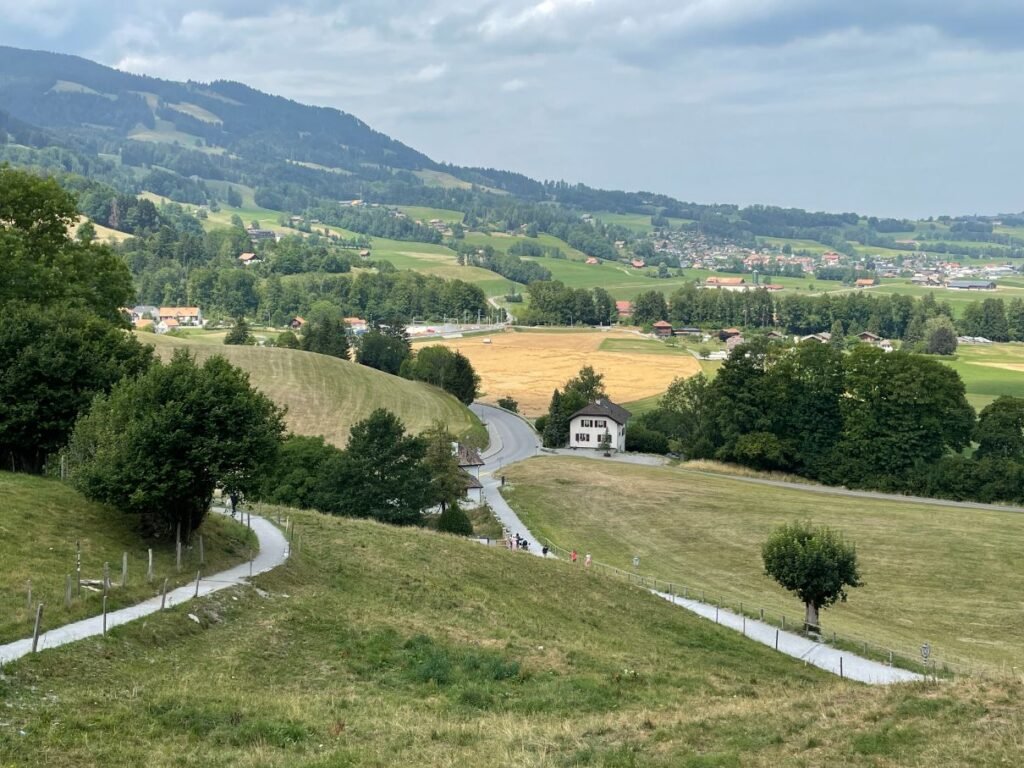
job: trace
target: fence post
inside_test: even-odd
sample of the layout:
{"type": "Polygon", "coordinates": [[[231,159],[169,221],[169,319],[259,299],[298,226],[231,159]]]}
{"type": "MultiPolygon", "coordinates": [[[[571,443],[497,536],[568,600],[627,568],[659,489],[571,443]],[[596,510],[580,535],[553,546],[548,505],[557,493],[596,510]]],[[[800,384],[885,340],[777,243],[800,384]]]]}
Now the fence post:
{"type": "Polygon", "coordinates": [[[742,620],[743,620],[742,633],[745,637],[746,627],[746,617],[747,616],[743,615],[742,620]]]}
{"type": "Polygon", "coordinates": [[[181,525],[179,520],[177,524],[176,533],[176,569],[180,574],[182,563],[181,525]]]}
{"type": "Polygon", "coordinates": [[[716,612],[715,617],[716,625],[719,621],[719,610],[720,610],[719,606],[716,606],[716,612]]]}
{"type": "Polygon", "coordinates": [[[166,603],[166,598],[168,582],[168,578],[164,578],[161,596],[161,611],[165,609],[166,603]]]}
{"type": "Polygon", "coordinates": [[[32,642],[32,654],[37,652],[38,641],[41,625],[43,610],[44,606],[43,603],[39,603],[37,607],[32,642]]]}
{"type": "Polygon", "coordinates": [[[759,610],[760,619],[763,623],[764,619],[764,611],[763,607],[759,610]]]}
{"type": "Polygon", "coordinates": [[[775,636],[775,648],[776,652],[778,650],[779,642],[779,631],[780,630],[776,629],[775,636]]]}
{"type": "Polygon", "coordinates": [[[122,560],[121,588],[127,587],[128,573],[128,553],[123,551],[122,560]]]}
{"type": "Polygon", "coordinates": [[[890,650],[888,654],[889,659],[888,663],[891,668],[893,665],[893,652],[890,650]]]}
{"type": "Polygon", "coordinates": [[[202,534],[199,537],[199,559],[200,565],[205,565],[205,561],[204,540],[202,534]]]}
{"type": "Polygon", "coordinates": [[[783,614],[781,618],[782,629],[785,630],[785,615],[783,614]]]}
{"type": "Polygon", "coordinates": [[[844,657],[840,656],[840,677],[842,680],[844,676],[843,663],[843,658],[844,657]]]}
{"type": "Polygon", "coordinates": [[[196,578],[195,587],[194,597],[199,597],[199,591],[201,575],[201,570],[198,570],[196,578]]]}
{"type": "Polygon", "coordinates": [[[147,578],[147,582],[151,582],[154,577],[153,562],[153,553],[152,548],[148,548],[148,561],[147,578]]]}
{"type": "Polygon", "coordinates": [[[705,599],[705,590],[702,589],[701,592],[701,603],[706,602],[705,599]]]}
{"type": "Polygon", "coordinates": [[[110,585],[110,571],[109,562],[105,562],[103,572],[103,580],[104,594],[108,593],[110,585]]]}
{"type": "Polygon", "coordinates": [[[71,574],[66,574],[65,591],[65,598],[64,600],[66,608],[70,608],[72,601],[71,574]]]}
{"type": "Polygon", "coordinates": [[[26,607],[27,611],[32,611],[32,583],[31,579],[27,579],[27,594],[26,607]]]}

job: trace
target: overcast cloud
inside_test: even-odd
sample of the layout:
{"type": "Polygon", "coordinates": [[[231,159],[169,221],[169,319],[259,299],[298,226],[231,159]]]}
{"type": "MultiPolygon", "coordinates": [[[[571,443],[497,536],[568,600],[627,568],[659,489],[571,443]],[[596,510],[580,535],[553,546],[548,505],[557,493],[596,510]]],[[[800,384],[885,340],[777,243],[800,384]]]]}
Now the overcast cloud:
{"type": "Polygon", "coordinates": [[[1024,207],[1020,181],[1024,174],[1024,4],[1016,0],[976,0],[970,4],[912,0],[387,0],[263,2],[259,0],[128,0],[118,1],[0,0],[0,44],[73,53],[133,72],[180,80],[233,79],[297,100],[344,110],[438,160],[511,169],[539,178],[559,178],[612,188],[654,190],[701,202],[761,203],[895,215],[1021,211],[1024,207]]]}

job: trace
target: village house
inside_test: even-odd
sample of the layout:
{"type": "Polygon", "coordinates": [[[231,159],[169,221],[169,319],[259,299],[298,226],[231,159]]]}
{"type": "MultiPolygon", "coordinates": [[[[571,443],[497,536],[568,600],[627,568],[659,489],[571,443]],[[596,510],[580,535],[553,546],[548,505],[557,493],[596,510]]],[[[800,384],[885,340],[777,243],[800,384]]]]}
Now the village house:
{"type": "Polygon", "coordinates": [[[730,353],[738,346],[746,342],[742,335],[735,335],[728,338],[725,343],[727,351],[730,353]]]}
{"type": "Polygon", "coordinates": [[[631,317],[633,310],[633,304],[629,301],[620,301],[615,302],[619,318],[631,317]]]}
{"type": "Polygon", "coordinates": [[[271,230],[250,227],[246,231],[252,241],[256,242],[263,240],[277,240],[277,234],[271,230]]]}
{"type": "Polygon", "coordinates": [[[366,320],[358,317],[344,317],[344,323],[351,333],[357,335],[361,335],[367,332],[368,328],[368,324],[366,320]]]}
{"type": "Polygon", "coordinates": [[[718,336],[721,341],[725,342],[730,338],[736,336],[741,336],[741,331],[737,328],[733,327],[731,328],[723,329],[718,332],[718,336]]]}
{"type": "Polygon", "coordinates": [[[597,265],[599,262],[598,258],[592,257],[588,257],[585,262],[588,265],[597,265]]]}
{"type": "Polygon", "coordinates": [[[660,320],[653,323],[652,328],[655,335],[660,338],[673,337],[673,328],[671,323],[663,320],[660,320]]]}
{"type": "Polygon", "coordinates": [[[760,286],[760,288],[766,291],[771,292],[779,292],[784,290],[784,286],[780,284],[765,284],[760,286]]]}
{"type": "Polygon", "coordinates": [[[289,323],[289,328],[294,331],[298,331],[302,329],[306,322],[304,318],[300,316],[294,316],[289,323]]]}
{"type": "Polygon", "coordinates": [[[723,277],[711,276],[705,279],[704,284],[704,288],[713,288],[731,291],[745,291],[748,287],[744,278],[740,277],[723,277]]]}
{"type": "Polygon", "coordinates": [[[158,321],[175,320],[175,326],[192,327],[203,327],[204,321],[200,307],[160,307],[158,311],[158,321]]]}
{"type": "Polygon", "coordinates": [[[822,332],[820,333],[812,334],[797,338],[798,342],[812,341],[824,344],[830,343],[832,337],[830,332],[822,332]]]}
{"type": "Polygon", "coordinates": [[[465,496],[471,500],[482,501],[482,492],[483,486],[479,479],[479,470],[485,463],[476,449],[454,441],[452,445],[453,455],[456,457],[460,471],[460,475],[466,488],[465,496]]]}
{"type": "Polygon", "coordinates": [[[144,327],[159,320],[159,312],[158,307],[149,305],[138,305],[128,310],[126,310],[132,324],[135,328],[144,327]]]}
{"type": "Polygon", "coordinates": [[[637,258],[632,260],[631,260],[630,264],[634,269],[638,269],[646,267],[645,260],[637,258]]]}
{"type": "Polygon", "coordinates": [[[625,432],[630,412],[607,399],[598,399],[573,414],[570,420],[570,433],[569,447],[575,449],[584,449],[603,450],[603,443],[607,443],[611,450],[625,451],[625,432]]]}
{"type": "Polygon", "coordinates": [[[874,286],[877,284],[877,280],[873,278],[862,278],[855,281],[855,287],[860,289],[874,286]]]}
{"type": "Polygon", "coordinates": [[[155,325],[154,329],[157,334],[164,334],[170,331],[175,330],[180,327],[180,325],[177,320],[172,317],[168,317],[160,320],[160,322],[155,325]]]}

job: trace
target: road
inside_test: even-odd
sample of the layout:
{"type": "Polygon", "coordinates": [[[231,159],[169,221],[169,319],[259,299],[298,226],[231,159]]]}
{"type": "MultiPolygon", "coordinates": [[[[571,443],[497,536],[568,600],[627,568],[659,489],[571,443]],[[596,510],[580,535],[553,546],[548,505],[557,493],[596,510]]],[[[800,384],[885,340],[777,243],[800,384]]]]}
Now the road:
{"type": "MultiPolygon", "coordinates": [[[[234,586],[245,584],[250,576],[266,572],[285,562],[289,555],[289,544],[282,531],[269,521],[256,515],[251,515],[252,528],[259,542],[259,550],[252,562],[251,569],[248,561],[225,571],[200,579],[198,595],[203,596],[234,586]]],[[[53,648],[103,633],[103,618],[99,615],[49,630],[39,637],[38,650],[53,648]]],[[[159,611],[162,599],[158,596],[140,603],[107,614],[107,629],[119,626],[159,611]]],[[[0,665],[31,654],[31,637],[0,646],[0,665]]],[[[184,604],[196,597],[195,581],[167,593],[167,607],[184,604]]]]}
{"type": "MultiPolygon", "coordinates": [[[[709,604],[651,590],[655,594],[697,615],[744,634],[755,641],[776,649],[780,652],[837,675],[869,684],[887,684],[922,680],[918,674],[836,649],[794,633],[778,630],[773,626],[737,615],[709,604]]],[[[485,496],[495,515],[507,529],[530,541],[530,551],[540,556],[540,544],[501,496],[500,470],[507,465],[536,456],[567,455],[584,456],[597,460],[656,465],[663,463],[662,457],[650,457],[625,454],[606,457],[593,452],[553,451],[541,450],[541,442],[530,424],[520,417],[502,409],[475,403],[470,407],[486,425],[492,444],[482,456],[485,462],[481,475],[485,496]]],[[[835,489],[845,495],[858,493],[835,489]]]]}

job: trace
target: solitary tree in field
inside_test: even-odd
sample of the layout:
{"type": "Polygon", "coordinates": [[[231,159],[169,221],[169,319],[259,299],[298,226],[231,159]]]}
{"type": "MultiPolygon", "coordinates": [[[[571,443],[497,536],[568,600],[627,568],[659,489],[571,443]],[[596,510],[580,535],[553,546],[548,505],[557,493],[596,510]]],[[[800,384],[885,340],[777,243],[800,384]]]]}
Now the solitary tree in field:
{"type": "Polygon", "coordinates": [[[843,539],[840,533],[826,527],[815,528],[808,522],[796,522],[778,527],[763,545],[762,554],[766,574],[772,577],[785,588],[798,596],[806,606],[805,627],[806,631],[820,631],[819,611],[846,597],[846,588],[861,586],[855,547],[843,539]]]}

